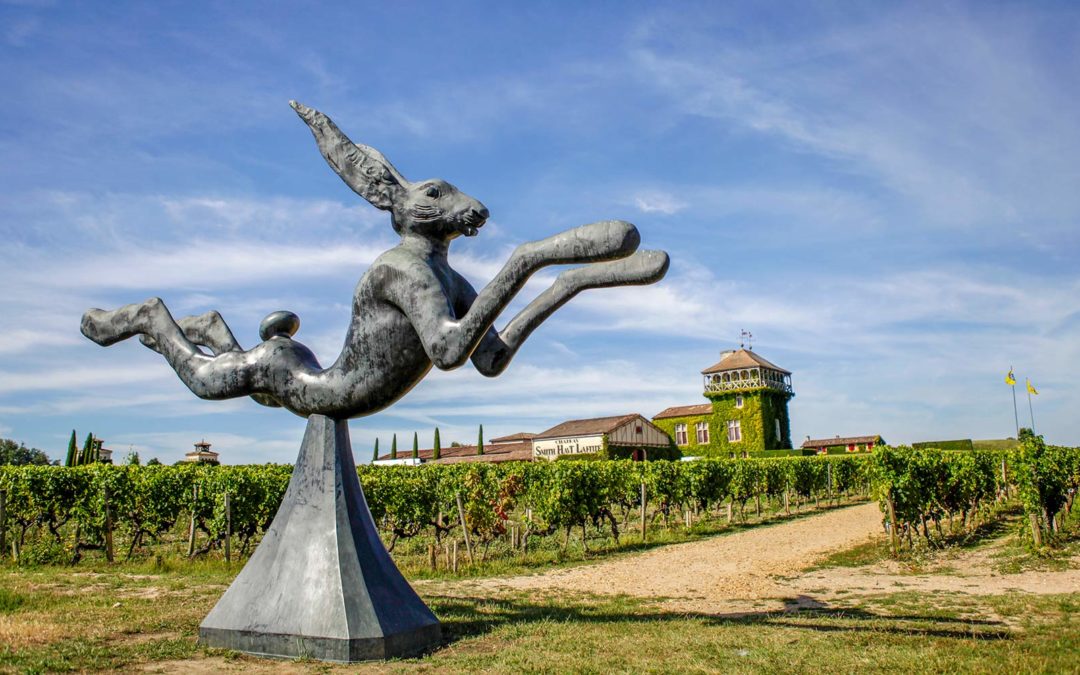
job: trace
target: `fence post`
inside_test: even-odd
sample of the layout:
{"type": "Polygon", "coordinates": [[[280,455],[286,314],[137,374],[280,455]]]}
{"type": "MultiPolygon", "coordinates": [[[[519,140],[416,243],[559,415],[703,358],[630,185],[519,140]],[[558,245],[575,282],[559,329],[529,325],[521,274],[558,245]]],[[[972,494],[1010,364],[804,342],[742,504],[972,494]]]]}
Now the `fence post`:
{"type": "Polygon", "coordinates": [[[194,556],[196,532],[196,504],[198,497],[199,490],[197,485],[194,485],[192,493],[193,497],[189,530],[188,548],[187,555],[189,557],[194,556]]]}
{"type": "Polygon", "coordinates": [[[6,508],[7,490],[0,490],[0,559],[6,554],[6,508]]]}
{"type": "Polygon", "coordinates": [[[898,557],[898,530],[896,521],[894,501],[890,490],[887,495],[887,507],[889,522],[890,538],[892,553],[894,557],[898,557]]]}
{"type": "Polygon", "coordinates": [[[462,499],[459,492],[455,493],[457,507],[464,537],[464,540],[470,564],[474,563],[473,555],[464,512],[462,499]]]}
{"type": "Polygon", "coordinates": [[[458,574],[458,557],[457,553],[458,549],[456,538],[452,543],[451,553],[452,557],[452,570],[454,574],[458,574]]]}
{"type": "Polygon", "coordinates": [[[641,484],[641,505],[640,528],[641,538],[642,542],[646,542],[646,513],[647,499],[646,484],[644,479],[641,484]]]}
{"type": "Polygon", "coordinates": [[[225,490],[224,497],[225,523],[226,532],[225,533],[225,559],[227,564],[231,563],[231,536],[232,532],[231,521],[231,501],[229,492],[225,490]]]}
{"type": "Polygon", "coordinates": [[[114,562],[113,533],[113,526],[108,488],[106,486],[103,490],[103,496],[105,516],[105,530],[106,558],[109,563],[114,562]]]}
{"type": "Polygon", "coordinates": [[[428,548],[428,552],[429,562],[431,570],[437,570],[437,561],[436,548],[435,544],[429,544],[428,548]]]}

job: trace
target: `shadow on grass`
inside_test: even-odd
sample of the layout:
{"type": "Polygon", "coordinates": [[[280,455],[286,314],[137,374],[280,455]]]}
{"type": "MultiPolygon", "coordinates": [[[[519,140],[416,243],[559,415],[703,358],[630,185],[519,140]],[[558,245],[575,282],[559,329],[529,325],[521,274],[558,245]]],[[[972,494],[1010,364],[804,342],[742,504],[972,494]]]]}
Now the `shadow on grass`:
{"type": "Polygon", "coordinates": [[[527,625],[536,623],[623,624],[669,622],[690,622],[712,626],[761,626],[825,632],[861,632],[923,638],[930,637],[951,639],[995,641],[1013,639],[1013,633],[1000,621],[950,617],[932,614],[881,614],[862,609],[834,607],[804,594],[783,599],[784,606],[782,610],[723,614],[657,611],[620,598],[593,604],[572,603],[565,600],[539,603],[516,599],[445,596],[428,596],[430,604],[442,623],[445,642],[450,644],[464,639],[483,636],[507,625],[527,625]]]}

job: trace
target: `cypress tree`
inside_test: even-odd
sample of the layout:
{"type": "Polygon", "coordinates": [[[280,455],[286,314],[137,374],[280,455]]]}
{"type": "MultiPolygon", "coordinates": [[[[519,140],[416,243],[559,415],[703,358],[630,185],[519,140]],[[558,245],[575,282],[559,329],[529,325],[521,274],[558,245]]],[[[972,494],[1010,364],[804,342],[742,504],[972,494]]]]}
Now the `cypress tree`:
{"type": "Polygon", "coordinates": [[[374,447],[373,457],[372,462],[378,460],[379,456],[379,439],[376,437],[374,447]]]}
{"type": "Polygon", "coordinates": [[[414,436],[412,454],[412,458],[416,459],[419,457],[418,436],[417,432],[414,432],[414,436]]]}
{"type": "Polygon", "coordinates": [[[76,432],[73,428],[69,441],[65,463],[65,466],[70,467],[75,465],[77,457],[78,450],[76,436],[76,432]]]}
{"type": "Polygon", "coordinates": [[[392,444],[390,456],[390,459],[397,459],[397,449],[396,432],[392,438],[392,444]]]}
{"type": "Polygon", "coordinates": [[[441,455],[441,447],[440,432],[438,426],[435,429],[434,435],[433,454],[432,459],[436,460],[440,459],[441,455]]]}
{"type": "Polygon", "coordinates": [[[477,448],[477,455],[484,455],[484,449],[483,428],[482,423],[479,427],[478,439],[477,448]]]}
{"type": "Polygon", "coordinates": [[[92,456],[94,447],[93,434],[89,433],[85,440],[78,463],[80,465],[86,465],[94,462],[94,460],[92,456]]]}

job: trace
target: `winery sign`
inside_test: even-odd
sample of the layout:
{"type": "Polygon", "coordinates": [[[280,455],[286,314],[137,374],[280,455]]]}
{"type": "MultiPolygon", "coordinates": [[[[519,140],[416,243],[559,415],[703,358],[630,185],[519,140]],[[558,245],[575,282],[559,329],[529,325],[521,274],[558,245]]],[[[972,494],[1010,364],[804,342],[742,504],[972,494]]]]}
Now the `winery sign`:
{"type": "Polygon", "coordinates": [[[595,453],[599,453],[603,447],[603,434],[599,435],[538,440],[533,440],[533,458],[552,460],[560,456],[595,453]]]}

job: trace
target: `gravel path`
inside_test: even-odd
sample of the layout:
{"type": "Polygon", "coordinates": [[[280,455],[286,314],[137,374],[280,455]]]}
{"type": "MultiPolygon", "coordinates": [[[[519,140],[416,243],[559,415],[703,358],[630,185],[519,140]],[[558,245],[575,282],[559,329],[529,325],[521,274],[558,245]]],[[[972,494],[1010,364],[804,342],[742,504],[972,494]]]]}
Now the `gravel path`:
{"type": "Polygon", "coordinates": [[[668,604],[686,609],[735,610],[748,607],[745,601],[784,596],[784,577],[792,576],[830,552],[859,544],[881,534],[881,515],[876,502],[836,510],[795,520],[695,542],[662,547],[640,554],[586,566],[554,570],[536,575],[466,581],[453,584],[458,591],[483,592],[501,590],[561,590],[599,594],[617,594],[668,600],[668,604]]]}

